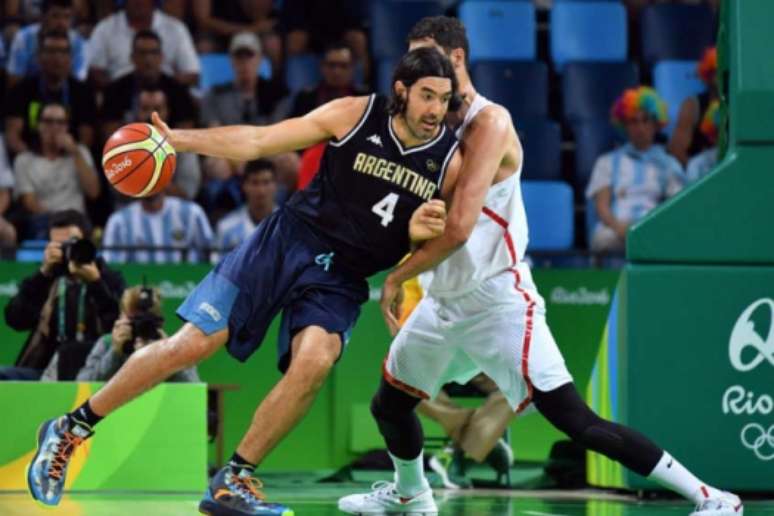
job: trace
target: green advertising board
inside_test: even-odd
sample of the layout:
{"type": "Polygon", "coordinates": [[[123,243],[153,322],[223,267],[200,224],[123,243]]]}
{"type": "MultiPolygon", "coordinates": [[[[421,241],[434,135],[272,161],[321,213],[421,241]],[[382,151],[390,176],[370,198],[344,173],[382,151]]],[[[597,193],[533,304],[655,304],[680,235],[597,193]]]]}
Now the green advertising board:
{"type": "MultiPolygon", "coordinates": [[[[383,446],[367,407],[381,377],[381,366],[389,345],[389,339],[378,306],[381,276],[371,280],[371,300],[364,305],[347,350],[318,396],[309,414],[274,451],[262,466],[267,470],[322,469],[337,468],[351,461],[364,449],[383,446]]],[[[535,280],[546,301],[548,322],[580,389],[584,389],[588,381],[601,338],[618,272],[607,270],[547,270],[534,271],[535,280]]],[[[223,440],[226,456],[235,449],[248,425],[259,402],[280,378],[276,365],[275,345],[277,324],[270,328],[262,347],[242,365],[222,350],[198,366],[201,379],[209,383],[237,387],[223,392],[223,440]]],[[[144,278],[162,291],[166,331],[171,334],[182,324],[173,312],[209,269],[207,265],[125,265],[119,267],[129,286],[141,283],[144,278]]],[[[538,414],[532,413],[519,418],[512,424],[512,442],[519,460],[545,460],[553,442],[563,437],[538,414]]],[[[36,265],[2,261],[0,265],[0,310],[16,292],[20,280],[34,272],[36,265]]],[[[27,335],[12,331],[3,324],[0,328],[0,363],[12,364],[27,335]]],[[[215,463],[215,443],[210,443],[209,462],[215,463]]]]}

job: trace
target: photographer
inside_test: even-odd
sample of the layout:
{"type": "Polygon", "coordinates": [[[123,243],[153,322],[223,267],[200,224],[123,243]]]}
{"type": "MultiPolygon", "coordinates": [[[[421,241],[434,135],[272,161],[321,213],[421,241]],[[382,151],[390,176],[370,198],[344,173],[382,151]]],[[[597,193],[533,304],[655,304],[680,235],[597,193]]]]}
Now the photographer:
{"type": "Polygon", "coordinates": [[[63,380],[74,379],[97,338],[113,326],[119,312],[118,300],[124,288],[124,280],[119,273],[108,268],[104,261],[96,257],[96,249],[89,239],[91,230],[89,222],[84,215],[74,210],[53,213],[50,219],[49,242],[45,249],[43,262],[38,272],[22,281],[17,294],[5,307],[5,318],[7,325],[18,331],[32,330],[13,367],[0,367],[0,380],[37,380],[54,355],[58,351],[58,378],[63,380]]]}
{"type": "MultiPolygon", "coordinates": [[[[111,334],[102,336],[95,344],[84,365],[77,376],[77,381],[108,381],[133,352],[157,340],[166,336],[161,328],[164,320],[161,313],[161,302],[158,290],[142,286],[135,286],[125,291],[121,300],[121,315],[114,325],[111,334]]],[[[172,375],[168,380],[174,382],[200,382],[195,365],[172,375]]]]}

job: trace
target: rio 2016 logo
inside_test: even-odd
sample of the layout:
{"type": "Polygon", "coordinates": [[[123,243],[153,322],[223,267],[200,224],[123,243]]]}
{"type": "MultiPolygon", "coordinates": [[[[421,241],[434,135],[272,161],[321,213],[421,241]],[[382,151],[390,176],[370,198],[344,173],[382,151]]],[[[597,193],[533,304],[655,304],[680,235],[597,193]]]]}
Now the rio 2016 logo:
{"type": "MultiPolygon", "coordinates": [[[[749,305],[739,316],[731,332],[728,345],[728,355],[731,366],[738,372],[747,373],[755,370],[760,367],[774,366],[774,300],[767,298],[761,298],[749,305]]],[[[722,399],[722,413],[740,416],[769,416],[774,410],[774,398],[767,393],[757,394],[740,385],[734,385],[727,388],[722,399]]],[[[741,429],[740,436],[741,444],[755,455],[760,461],[769,461],[774,459],[774,424],[767,426],[758,422],[749,422],[741,429]]]]}

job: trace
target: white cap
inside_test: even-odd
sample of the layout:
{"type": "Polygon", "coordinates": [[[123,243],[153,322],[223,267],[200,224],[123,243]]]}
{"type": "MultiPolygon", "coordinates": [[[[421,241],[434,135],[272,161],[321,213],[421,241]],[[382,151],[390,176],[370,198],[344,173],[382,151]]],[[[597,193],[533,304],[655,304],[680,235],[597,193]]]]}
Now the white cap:
{"type": "Polygon", "coordinates": [[[261,54],[261,45],[259,39],[254,33],[248,32],[242,32],[233,36],[230,42],[229,49],[229,53],[234,53],[239,50],[244,49],[249,50],[257,54],[261,54]]]}

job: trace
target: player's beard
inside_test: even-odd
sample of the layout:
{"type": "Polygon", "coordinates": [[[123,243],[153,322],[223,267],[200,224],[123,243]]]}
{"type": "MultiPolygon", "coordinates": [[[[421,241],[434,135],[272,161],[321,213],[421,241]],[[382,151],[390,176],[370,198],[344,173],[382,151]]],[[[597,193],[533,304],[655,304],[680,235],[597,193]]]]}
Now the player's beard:
{"type": "Polygon", "coordinates": [[[412,137],[420,141],[427,141],[434,137],[437,133],[441,121],[434,118],[421,115],[414,119],[410,115],[410,110],[407,103],[403,115],[406,126],[412,137]],[[432,123],[432,128],[424,126],[424,122],[432,123]]]}

